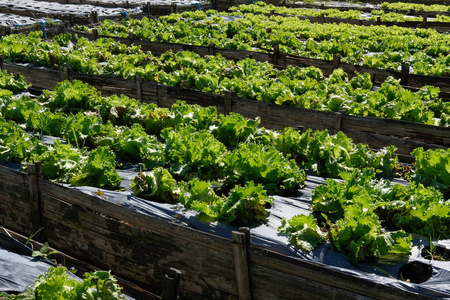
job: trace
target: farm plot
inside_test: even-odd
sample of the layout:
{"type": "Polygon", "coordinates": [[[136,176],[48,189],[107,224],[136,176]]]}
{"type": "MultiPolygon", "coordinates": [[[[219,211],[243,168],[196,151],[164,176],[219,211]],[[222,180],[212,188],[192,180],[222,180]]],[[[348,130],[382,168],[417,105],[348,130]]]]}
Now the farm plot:
{"type": "MultiPolygon", "coordinates": [[[[313,24],[306,20],[300,20],[296,17],[270,16],[245,14],[229,21],[219,17],[208,18],[204,12],[186,13],[174,15],[154,21],[145,20],[141,21],[135,20],[124,21],[120,24],[109,22],[104,23],[96,29],[99,35],[126,37],[132,34],[138,40],[176,43],[208,46],[212,43],[219,48],[231,49],[271,51],[275,45],[280,53],[324,60],[330,64],[334,55],[340,56],[342,62],[354,65],[381,69],[399,72],[402,66],[409,67],[408,73],[421,75],[444,76],[448,75],[448,35],[436,31],[432,29],[411,29],[398,27],[374,26],[369,27],[347,24],[313,24]]],[[[74,29],[92,32],[92,28],[78,26],[74,29]]]]}
{"type": "MultiPolygon", "coordinates": [[[[301,134],[289,128],[277,133],[258,127],[258,120],[248,120],[236,114],[218,116],[214,107],[204,108],[177,103],[170,111],[123,97],[104,98],[91,87],[80,82],[63,82],[52,92],[46,92],[36,100],[4,91],[13,90],[17,93],[27,87],[22,79],[10,81],[11,75],[3,73],[2,117],[9,120],[2,120],[2,162],[40,160],[43,178],[79,185],[102,187],[118,186],[125,177],[126,193],[95,189],[80,188],[88,193],[124,206],[139,207],[139,211],[154,211],[159,217],[176,203],[182,206],[171,213],[172,217],[183,213],[197,227],[217,221],[233,224],[245,223],[254,225],[255,243],[267,246],[268,238],[275,240],[269,244],[276,248],[288,242],[303,251],[295,252],[301,257],[321,262],[322,251],[333,251],[334,247],[348,256],[349,261],[360,262],[389,253],[408,254],[411,250],[411,237],[404,237],[405,231],[381,231],[381,221],[385,213],[393,218],[385,220],[408,232],[438,236],[443,240],[450,234],[447,227],[449,216],[448,197],[433,188],[425,187],[430,184],[446,192],[449,182],[445,170],[450,153],[446,151],[414,151],[417,158],[415,176],[409,177],[411,181],[393,185],[377,176],[393,174],[396,165],[391,146],[374,154],[363,145],[355,145],[341,133],[331,136],[324,132],[301,134]],[[22,126],[35,133],[52,135],[70,142],[66,145],[57,140],[46,144],[23,130],[22,126]],[[345,182],[329,181],[325,187],[323,179],[312,176],[308,184],[303,168],[307,168],[316,174],[343,178],[345,182]],[[313,214],[308,218],[310,204],[314,212],[321,212],[330,228],[328,234],[317,227],[321,219],[313,214]],[[356,247],[343,247],[349,243],[344,238],[346,232],[354,232],[356,247]],[[269,237],[264,235],[267,231],[266,222],[274,229],[278,227],[282,237],[275,232],[269,237]],[[117,169],[127,161],[135,163],[134,171],[117,169]],[[169,204],[150,204],[131,195],[169,204]],[[319,245],[318,252],[304,254],[319,245]],[[438,160],[443,164],[430,163],[427,159],[438,160]],[[220,191],[214,188],[213,183],[222,185],[220,191]],[[92,150],[87,154],[83,154],[85,146],[92,150]],[[330,236],[333,247],[326,241],[330,236]],[[361,170],[368,165],[374,168],[361,170]],[[357,223],[364,227],[353,227],[357,223]],[[299,216],[289,219],[298,212],[299,216]],[[158,137],[147,133],[156,133],[158,137]]],[[[363,264],[351,269],[334,266],[342,271],[363,276],[378,283],[398,286],[398,281],[385,277],[387,264],[380,266],[363,264]]],[[[429,288],[420,285],[420,292],[427,296],[446,295],[449,291],[440,283],[443,275],[433,275],[429,288]]],[[[447,274],[445,263],[432,261],[431,265],[440,274],[447,274]]],[[[401,283],[401,290],[417,293],[419,286],[409,283],[401,283]]],[[[219,226],[208,230],[228,235],[233,227],[219,226]]],[[[420,261],[420,246],[414,246],[412,258],[420,261]]],[[[404,258],[399,257],[398,264],[406,263],[404,258]]]]}
{"type": "MultiPolygon", "coordinates": [[[[323,110],[329,112],[346,112],[364,117],[353,121],[339,115],[339,120],[333,121],[336,116],[329,115],[324,124],[317,123],[319,116],[311,117],[307,123],[302,124],[301,119],[294,117],[295,123],[299,122],[306,128],[320,129],[329,128],[334,130],[337,122],[340,130],[344,130],[345,123],[358,122],[357,126],[348,132],[363,127],[365,131],[380,132],[381,128],[369,128],[375,125],[365,125],[364,116],[373,116],[431,124],[430,129],[422,128],[416,132],[429,132],[420,136],[414,132],[414,125],[404,133],[400,133],[405,123],[398,124],[399,135],[416,140],[445,145],[448,141],[446,134],[449,102],[444,102],[438,97],[439,89],[428,85],[415,93],[402,88],[397,81],[391,78],[385,81],[379,90],[372,90],[372,84],[369,75],[359,75],[351,79],[341,70],[337,69],[327,78],[323,77],[321,71],[312,67],[308,68],[290,67],[284,70],[279,70],[267,63],[260,63],[248,58],[237,63],[220,57],[202,57],[191,52],[166,53],[159,57],[143,52],[136,46],[129,47],[105,38],[90,42],[82,38],[69,50],[59,45],[69,43],[70,35],[54,37],[59,43],[49,43],[36,36],[18,37],[22,41],[16,50],[17,37],[12,36],[3,39],[3,57],[11,61],[30,62],[36,65],[44,65],[59,69],[70,66],[78,73],[67,73],[63,71],[44,71],[49,74],[43,81],[44,68],[36,78],[34,67],[7,63],[3,66],[15,72],[26,72],[28,78],[34,78],[33,84],[46,83],[46,88],[53,88],[60,78],[77,78],[91,82],[97,81],[99,86],[114,86],[113,90],[150,102],[164,103],[168,107],[178,99],[206,99],[205,95],[186,91],[188,97],[183,97],[175,90],[181,88],[194,89],[209,93],[224,94],[228,90],[234,91],[238,97],[234,102],[236,108],[246,103],[238,100],[243,98],[259,100],[266,103],[288,104],[303,108],[323,110]],[[111,83],[106,75],[112,75],[135,81],[111,83]],[[155,83],[153,85],[137,80],[139,76],[155,83]],[[27,54],[22,49],[33,49],[32,53],[27,54]],[[433,124],[440,125],[438,129],[432,129],[433,124]],[[183,69],[177,70],[176,65],[182,65],[183,69]],[[52,47],[52,52],[45,52],[47,48],[52,47]],[[244,76],[248,84],[242,85],[244,76]],[[164,97],[161,92],[167,91],[164,97]]],[[[287,110],[283,110],[285,117],[279,119],[277,128],[290,125],[286,116],[287,110]]],[[[407,155],[414,149],[406,148],[401,151],[401,155],[407,155]]],[[[262,119],[273,119],[269,113],[262,119]]],[[[385,135],[393,135],[391,127],[385,135]]],[[[357,141],[368,143],[372,138],[357,141]]],[[[222,102],[215,105],[222,105],[225,98],[221,96],[222,102]]],[[[211,95],[210,104],[215,96],[211,95]]]]}
{"type": "Polygon", "coordinates": [[[296,16],[300,19],[306,19],[314,23],[344,23],[368,26],[378,25],[417,28],[433,28],[440,31],[448,31],[450,28],[450,16],[438,15],[434,18],[407,15],[400,13],[390,12],[386,12],[382,10],[373,10],[369,12],[363,12],[359,10],[348,10],[342,11],[338,9],[319,9],[297,8],[291,8],[280,6],[268,5],[262,2],[257,2],[256,5],[242,5],[238,7],[231,7],[229,11],[238,11],[244,13],[268,14],[286,16],[296,16]]]}
{"type": "MultiPolygon", "coordinates": [[[[400,25],[400,22],[411,21],[418,21],[422,22],[423,18],[419,16],[412,16],[401,13],[386,12],[382,10],[378,10],[374,9],[369,12],[363,12],[360,10],[346,10],[342,11],[338,9],[322,9],[296,8],[292,8],[284,6],[277,6],[261,2],[257,2],[256,5],[243,5],[232,7],[228,10],[233,11],[239,11],[243,13],[265,13],[267,14],[273,12],[274,13],[294,16],[325,17],[346,19],[369,20],[376,21],[380,16],[380,21],[385,22],[397,22],[396,25],[400,25]]],[[[434,20],[440,22],[448,22],[450,19],[438,14],[434,20]]],[[[413,27],[418,27],[419,23],[418,23],[413,27]]],[[[375,23],[371,24],[375,26],[375,23]]]]}
{"type": "MultiPolygon", "coordinates": [[[[47,42],[40,33],[7,36],[1,39],[2,68],[17,70],[53,89],[36,97],[26,93],[27,85],[23,78],[2,71],[0,77],[0,161],[0,189],[2,224],[24,233],[44,227],[43,235],[50,241],[59,243],[63,250],[91,260],[145,286],[161,288],[162,283],[155,273],[173,265],[181,268],[185,277],[181,296],[187,298],[236,298],[251,294],[254,299],[282,298],[289,299],[335,296],[356,299],[363,297],[394,299],[449,296],[448,239],[450,235],[448,120],[448,103],[439,98],[439,89],[430,85],[413,91],[404,89],[395,78],[387,78],[375,88],[370,74],[347,74],[334,63],[327,77],[319,68],[292,66],[281,68],[246,57],[237,61],[185,51],[165,51],[158,56],[143,52],[138,45],[127,46],[109,39],[99,38],[96,30],[93,42],[64,33],[47,42]],[[407,152],[414,162],[411,166],[398,164],[395,147],[385,139],[375,151],[366,144],[358,144],[342,131],[352,121],[363,129],[355,134],[359,136],[371,129],[367,120],[399,125],[389,129],[392,135],[398,130],[413,136],[441,136],[441,145],[421,141],[428,150],[415,147],[407,152]],[[304,116],[310,112],[330,122],[332,130],[305,130],[278,124],[277,130],[260,127],[265,121],[297,115],[304,116]],[[205,107],[175,101],[191,97],[213,103],[218,98],[221,105],[205,107]],[[73,79],[79,77],[108,91],[107,97],[90,85],[73,79]],[[241,225],[251,226],[250,233],[245,228],[238,239],[236,232],[241,225]],[[239,107],[255,118],[248,119],[237,113],[239,107]],[[137,100],[119,94],[125,90],[136,96],[137,100]]],[[[281,20],[280,16],[230,15],[243,23],[224,22],[226,38],[214,33],[223,17],[213,16],[209,21],[201,11],[164,17],[159,20],[142,19],[143,24],[157,27],[183,26],[170,32],[146,30],[159,38],[193,38],[180,34],[208,25],[210,34],[196,41],[232,42],[238,36],[234,48],[287,49],[290,41],[312,41],[321,46],[332,41],[301,37],[288,40],[274,38],[272,27],[250,31],[270,21],[281,20]]],[[[446,36],[424,29],[417,32],[432,38],[417,46],[433,59],[428,67],[438,65],[437,59],[446,59],[445,40],[437,48],[435,57],[430,44],[446,36]]],[[[134,41],[138,35],[124,29],[141,23],[130,19],[116,28],[109,22],[110,29],[134,41]]],[[[216,52],[211,42],[207,46],[211,55],[216,52]]]]}
{"type": "Polygon", "coordinates": [[[438,15],[449,15],[449,6],[444,4],[426,4],[402,2],[384,2],[376,4],[366,3],[352,3],[328,1],[322,3],[318,2],[284,1],[282,5],[291,8],[303,8],[326,9],[335,9],[341,11],[355,10],[363,12],[382,11],[385,13],[391,13],[408,14],[414,16],[422,16],[435,17],[438,15]]]}

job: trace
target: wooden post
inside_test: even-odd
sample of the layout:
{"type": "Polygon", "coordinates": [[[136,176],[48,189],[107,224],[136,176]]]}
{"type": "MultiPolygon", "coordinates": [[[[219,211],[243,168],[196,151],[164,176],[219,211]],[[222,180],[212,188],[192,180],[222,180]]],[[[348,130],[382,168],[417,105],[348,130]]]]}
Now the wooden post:
{"type": "Polygon", "coordinates": [[[336,120],[334,130],[334,134],[339,133],[337,132],[341,131],[342,119],[342,115],[346,114],[345,113],[345,110],[340,110],[340,112],[337,112],[336,115],[336,120]]]}
{"type": "Polygon", "coordinates": [[[401,68],[401,77],[400,84],[403,85],[407,85],[408,83],[408,79],[409,75],[410,67],[406,65],[402,65],[401,68]]]}
{"type": "Polygon", "coordinates": [[[381,25],[381,18],[379,15],[377,18],[377,24],[378,26],[381,25]]]}
{"type": "Polygon", "coordinates": [[[92,11],[91,14],[91,19],[92,23],[99,23],[99,19],[98,12],[96,11],[92,11]]]}
{"type": "Polygon", "coordinates": [[[332,69],[333,70],[338,68],[340,64],[340,59],[341,59],[339,55],[335,54],[333,54],[332,69]]]}
{"type": "Polygon", "coordinates": [[[169,106],[168,95],[167,87],[163,85],[159,84],[157,84],[157,105],[160,107],[167,107],[169,106]],[[165,105],[167,106],[164,106],[165,105]]]}
{"type": "Polygon", "coordinates": [[[151,7],[150,2],[146,2],[148,3],[146,4],[148,17],[150,20],[151,16],[151,7]]]}
{"type": "Polygon", "coordinates": [[[64,74],[63,79],[65,80],[69,80],[70,76],[70,68],[68,67],[64,67],[63,72],[64,70],[64,74]]]}
{"type": "Polygon", "coordinates": [[[274,53],[273,56],[273,63],[274,65],[278,65],[279,48],[279,45],[274,45],[273,48],[274,53]]]}
{"type": "Polygon", "coordinates": [[[98,30],[94,28],[92,31],[94,38],[94,40],[97,40],[98,38],[98,30]]]}
{"type": "Polygon", "coordinates": [[[321,15],[321,23],[324,24],[325,22],[325,17],[323,12],[321,15]]]}
{"type": "Polygon", "coordinates": [[[174,268],[170,268],[169,274],[166,274],[164,278],[163,285],[163,289],[161,297],[162,300],[177,300],[178,298],[178,292],[180,283],[181,273],[180,271],[174,268]]]}
{"type": "Polygon", "coordinates": [[[375,84],[376,74],[377,73],[374,72],[370,73],[370,75],[371,81],[373,85],[375,84]]]}
{"type": "Polygon", "coordinates": [[[140,100],[138,101],[143,102],[142,89],[142,84],[144,79],[142,77],[138,76],[136,78],[136,86],[137,100],[140,100]]]}
{"type": "Polygon", "coordinates": [[[233,250],[234,256],[236,277],[238,290],[238,295],[240,300],[250,300],[253,298],[251,296],[250,285],[248,267],[247,241],[246,237],[246,233],[237,231],[233,231],[232,234],[233,250]]]}
{"type": "Polygon", "coordinates": [[[423,18],[422,27],[425,28],[427,27],[427,16],[423,16],[423,18]]]}
{"type": "Polygon", "coordinates": [[[33,234],[36,232],[35,239],[42,242],[44,238],[45,240],[45,235],[41,230],[43,226],[42,224],[41,213],[40,193],[39,191],[38,180],[41,176],[41,170],[40,166],[41,166],[40,162],[33,163],[27,163],[27,169],[29,181],[29,196],[31,211],[31,222],[33,234]]]}
{"type": "Polygon", "coordinates": [[[251,240],[250,229],[249,227],[240,227],[239,230],[239,232],[241,232],[245,234],[246,242],[247,245],[250,245],[251,244],[251,240]]]}
{"type": "Polygon", "coordinates": [[[171,9],[171,13],[176,13],[177,11],[177,4],[175,3],[173,3],[171,9]]]}
{"type": "Polygon", "coordinates": [[[216,45],[214,43],[210,43],[209,46],[209,55],[210,55],[214,56],[215,54],[216,45]]]}
{"type": "Polygon", "coordinates": [[[232,110],[232,99],[234,96],[234,92],[230,91],[225,91],[224,106],[224,115],[228,115],[232,110]]]}

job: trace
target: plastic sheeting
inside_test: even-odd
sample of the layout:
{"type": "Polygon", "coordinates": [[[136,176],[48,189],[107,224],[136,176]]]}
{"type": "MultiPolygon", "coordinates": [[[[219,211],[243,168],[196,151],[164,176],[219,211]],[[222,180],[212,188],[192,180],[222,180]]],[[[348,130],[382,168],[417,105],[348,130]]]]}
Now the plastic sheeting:
{"type": "MultiPolygon", "coordinates": [[[[32,249],[12,238],[0,232],[0,291],[10,293],[24,293],[28,287],[33,284],[38,276],[45,273],[51,267],[56,265],[52,262],[43,258],[35,258],[31,256],[32,252],[32,249]]],[[[75,279],[80,281],[83,280],[70,272],[68,272],[69,278],[75,279]]],[[[134,300],[134,298],[124,295],[126,300],[134,300]]]]}
{"type": "Polygon", "coordinates": [[[15,292],[20,293],[25,291],[28,286],[32,285],[37,277],[47,271],[49,267],[54,266],[54,264],[47,260],[43,260],[31,257],[32,249],[29,248],[10,237],[1,233],[0,234],[0,291],[5,292],[15,292]]]}
{"type": "MultiPolygon", "coordinates": [[[[122,8],[110,8],[91,5],[71,4],[62,4],[54,2],[50,2],[29,0],[17,0],[13,1],[9,0],[0,0],[0,7],[6,7],[14,12],[14,11],[21,12],[25,11],[28,12],[34,12],[44,14],[58,14],[62,16],[86,16],[90,15],[93,11],[97,12],[99,16],[120,16],[124,9],[122,8]]],[[[126,12],[139,12],[142,10],[132,9],[134,10],[127,9],[126,12]]]]}
{"type": "MultiPolygon", "coordinates": [[[[252,244],[262,247],[287,255],[311,261],[322,263],[327,267],[378,283],[436,298],[450,298],[450,262],[430,261],[421,256],[422,247],[429,245],[429,239],[419,236],[413,236],[413,248],[411,253],[408,257],[394,256],[387,256],[370,262],[354,264],[349,261],[345,254],[338,252],[330,245],[323,245],[308,253],[303,252],[293,247],[285,236],[279,235],[277,229],[281,224],[282,218],[290,218],[299,214],[311,214],[309,210],[312,192],[317,185],[325,184],[325,178],[309,175],[305,188],[298,191],[298,197],[284,197],[274,196],[274,204],[270,211],[270,215],[267,223],[250,226],[252,244]],[[400,267],[411,261],[416,261],[432,265],[433,269],[432,277],[424,283],[416,284],[397,279],[400,267]]],[[[101,190],[104,194],[103,199],[129,209],[148,215],[153,216],[223,237],[231,239],[232,231],[239,229],[228,224],[217,222],[209,223],[199,220],[197,212],[185,209],[180,205],[167,204],[148,201],[134,196],[129,187],[131,181],[139,172],[135,169],[118,171],[123,180],[121,186],[125,190],[120,192],[101,190]]],[[[72,187],[94,196],[98,188],[90,187],[72,187]]],[[[450,248],[450,240],[441,241],[439,245],[450,248]]],[[[392,183],[407,183],[402,180],[392,179],[392,183]]]]}

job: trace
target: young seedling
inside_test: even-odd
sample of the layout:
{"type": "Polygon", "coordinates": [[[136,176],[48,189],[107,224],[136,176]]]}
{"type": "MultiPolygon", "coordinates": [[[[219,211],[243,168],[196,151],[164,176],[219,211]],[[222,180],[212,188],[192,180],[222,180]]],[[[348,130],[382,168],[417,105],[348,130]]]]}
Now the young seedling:
{"type": "Polygon", "coordinates": [[[48,258],[49,255],[60,253],[57,251],[49,251],[49,247],[48,242],[45,242],[42,246],[40,250],[34,251],[32,253],[32,257],[39,257],[48,258]]]}

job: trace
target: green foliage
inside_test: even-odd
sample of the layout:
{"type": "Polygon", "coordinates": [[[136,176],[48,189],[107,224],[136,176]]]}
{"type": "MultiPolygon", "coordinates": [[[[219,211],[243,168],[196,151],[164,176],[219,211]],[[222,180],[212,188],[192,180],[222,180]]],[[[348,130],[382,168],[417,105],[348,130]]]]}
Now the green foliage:
{"type": "Polygon", "coordinates": [[[4,120],[3,118],[0,118],[0,160],[7,162],[20,162],[29,158],[31,154],[34,147],[40,143],[37,138],[31,136],[23,130],[23,129],[13,122],[4,120]]]}
{"type": "Polygon", "coordinates": [[[42,110],[42,107],[34,100],[26,96],[16,98],[14,97],[9,97],[4,99],[0,99],[0,112],[2,116],[6,119],[14,121],[18,123],[24,123],[30,120],[31,116],[42,110]]]}
{"type": "MultiPolygon", "coordinates": [[[[330,17],[361,19],[361,12],[356,10],[340,11],[336,9],[319,10],[292,8],[263,4],[265,5],[243,5],[233,9],[240,11],[220,14],[241,17],[231,21],[213,15],[206,19],[204,14],[198,14],[195,19],[204,18],[201,22],[193,22],[179,14],[172,14],[170,23],[165,17],[158,20],[124,20],[119,24],[106,20],[97,29],[100,34],[111,36],[126,37],[134,33],[138,39],[152,41],[167,42],[207,46],[213,41],[220,48],[252,50],[258,47],[262,52],[277,44],[282,52],[306,57],[330,60],[334,54],[340,55],[343,61],[354,64],[362,64],[374,67],[397,71],[401,64],[412,65],[414,74],[445,76],[449,75],[449,68],[443,58],[448,52],[448,38],[444,33],[440,33],[433,29],[417,28],[405,28],[393,26],[360,26],[348,24],[319,24],[293,17],[295,15],[319,17],[323,14],[330,17]],[[270,16],[271,9],[278,13],[292,16],[270,16]],[[431,61],[425,61],[419,57],[423,54],[429,56],[431,61]],[[378,52],[382,55],[366,55],[370,52],[378,52]],[[266,28],[272,28],[271,33],[267,33],[266,28]]],[[[376,20],[379,16],[383,22],[423,21],[420,18],[399,13],[373,10],[369,19],[376,20]]],[[[448,22],[448,18],[438,15],[436,21],[448,22]]],[[[91,31],[92,29],[79,26],[80,30],[91,31]]]]}
{"type": "MultiPolygon", "coordinates": [[[[50,95],[54,94],[52,101],[48,104],[51,109],[57,109],[62,112],[77,112],[81,110],[88,110],[93,107],[95,102],[100,101],[100,93],[93,87],[87,84],[77,80],[73,81],[63,81],[58,83],[55,87],[54,93],[50,93],[50,95]]],[[[42,103],[47,99],[41,99],[42,103]]]]}
{"type": "Polygon", "coordinates": [[[79,174],[69,180],[70,184],[78,186],[82,186],[84,185],[98,187],[117,187],[120,183],[122,179],[120,177],[116,169],[116,159],[115,155],[109,147],[98,147],[90,152],[85,164],[83,164],[79,174]]]}
{"type": "Polygon", "coordinates": [[[176,203],[178,199],[179,195],[179,190],[177,186],[177,182],[172,176],[169,171],[161,167],[158,167],[149,172],[140,172],[132,181],[130,187],[136,196],[144,198],[150,200],[159,202],[170,203],[176,203]]]}
{"type": "MultiPolygon", "coordinates": [[[[303,250],[308,251],[329,240],[338,250],[346,253],[352,262],[362,261],[376,257],[380,257],[388,253],[409,254],[411,237],[404,238],[404,230],[392,232],[382,230],[380,215],[389,215],[385,210],[400,194],[398,188],[391,188],[389,180],[378,180],[374,178],[375,173],[373,169],[365,169],[361,172],[357,171],[350,173],[342,173],[343,183],[328,178],[326,185],[320,185],[314,190],[312,198],[312,210],[316,213],[322,213],[326,220],[326,225],[330,228],[328,232],[322,232],[326,228],[321,229],[317,226],[317,222],[312,215],[308,216],[296,216],[290,220],[283,220],[279,231],[289,237],[291,244],[303,250]],[[333,219],[334,223],[327,221],[333,219]]],[[[400,222],[392,225],[405,229],[400,222]]]]}
{"type": "Polygon", "coordinates": [[[337,178],[341,172],[347,172],[364,167],[373,167],[381,176],[392,176],[394,170],[398,163],[398,160],[394,153],[396,149],[394,146],[389,146],[377,152],[370,150],[366,144],[355,144],[344,133],[340,132],[334,135],[329,135],[327,130],[321,131],[316,131],[311,135],[311,129],[302,134],[290,128],[286,128],[275,140],[274,145],[277,149],[286,155],[290,155],[295,159],[297,163],[315,172],[319,175],[337,178]]]}
{"type": "Polygon", "coordinates": [[[267,196],[267,192],[260,183],[256,185],[253,181],[249,181],[243,186],[235,186],[235,188],[230,191],[229,196],[225,199],[219,213],[219,219],[224,219],[227,223],[236,222],[248,223],[254,220],[265,221],[269,214],[266,210],[266,206],[273,204],[273,199],[267,196]]]}
{"type": "Polygon", "coordinates": [[[212,131],[218,140],[225,144],[225,145],[235,147],[239,144],[245,142],[249,140],[255,140],[265,132],[263,128],[259,128],[260,119],[258,117],[254,120],[248,119],[239,114],[232,112],[226,116],[221,115],[218,126],[212,131]]]}
{"type": "Polygon", "coordinates": [[[16,93],[20,91],[25,91],[28,87],[32,86],[26,83],[23,76],[19,75],[16,80],[13,74],[9,73],[5,70],[0,70],[0,89],[10,90],[11,92],[16,93]]]}
{"type": "MultiPolygon", "coordinates": [[[[17,40],[2,37],[0,44],[3,48],[5,58],[15,61],[38,62],[51,68],[70,66],[77,72],[117,76],[127,79],[139,77],[166,85],[194,89],[217,94],[233,91],[237,97],[281,104],[292,105],[303,108],[335,112],[343,110],[353,115],[371,116],[434,124],[434,118],[450,112],[450,107],[437,97],[431,97],[425,102],[421,91],[414,93],[400,86],[398,81],[388,77],[377,92],[371,90],[372,85],[369,74],[357,74],[352,80],[340,69],[335,69],[328,79],[315,67],[302,68],[290,66],[284,70],[278,70],[271,64],[247,58],[236,62],[224,59],[221,55],[204,57],[189,51],[167,52],[158,57],[142,52],[138,46],[127,47],[110,39],[98,39],[92,42],[80,37],[71,50],[63,49],[56,43],[49,43],[33,35],[28,38],[17,36],[17,40]]],[[[363,28],[356,29],[347,24],[337,25],[326,24],[334,30],[302,23],[298,24],[296,18],[267,18],[263,16],[246,15],[240,19],[224,24],[222,18],[216,18],[219,26],[212,26],[216,21],[208,21],[209,25],[196,23],[202,40],[199,44],[211,44],[211,31],[220,30],[221,26],[239,29],[231,42],[222,31],[223,46],[251,49],[260,46],[270,48],[272,43],[279,44],[281,50],[298,55],[330,59],[336,52],[354,64],[364,59],[364,64],[394,69],[401,63],[410,63],[409,58],[413,55],[416,62],[413,66],[414,71],[419,73],[432,71],[435,75],[444,76],[450,72],[445,46],[446,39],[437,33],[425,31],[430,37],[426,44],[416,34],[397,27],[395,38],[378,41],[378,37],[387,35],[386,29],[361,33],[363,28]],[[383,55],[375,55],[363,58],[363,51],[380,52],[381,45],[386,49],[383,55]],[[429,49],[428,54],[422,51],[423,45],[433,45],[437,43],[445,45],[437,49],[429,49]],[[296,38],[301,35],[308,35],[304,43],[296,38]],[[270,39],[264,28],[273,28],[270,39]],[[368,49],[356,46],[356,41],[363,43],[368,49]],[[368,36],[375,36],[375,40],[367,42],[368,36]],[[255,32],[246,32],[249,26],[255,32]],[[334,38],[329,32],[335,33],[338,37],[334,38]],[[354,33],[358,37],[350,38],[354,33]]],[[[205,130],[216,117],[214,111],[193,109],[192,113],[200,115],[189,121],[191,114],[173,107],[172,111],[180,114],[171,116],[166,109],[135,109],[137,102],[120,98],[123,104],[100,104],[98,93],[75,82],[71,84],[63,82],[57,88],[54,105],[65,112],[76,112],[82,108],[99,111],[104,120],[109,119],[120,126],[123,118],[136,122],[143,119],[147,133],[159,134],[162,129],[184,122],[192,122],[191,126],[205,130]],[[89,94],[91,103],[86,103],[89,94]]],[[[158,26],[156,21],[142,20],[157,41],[159,30],[170,30],[161,35],[175,38],[180,35],[180,42],[188,42],[195,30],[191,28],[192,22],[179,21],[176,25],[158,26]]],[[[133,35],[142,30],[137,19],[125,23],[137,27],[133,35]]],[[[447,120],[443,117],[439,125],[448,126],[447,120]]],[[[106,28],[115,27],[108,21],[104,22],[106,28]]],[[[128,30],[125,25],[119,25],[121,31],[128,30]]]]}
{"type": "Polygon", "coordinates": [[[249,143],[251,144],[242,144],[234,151],[228,154],[224,159],[227,178],[228,182],[241,184],[249,181],[253,181],[258,184],[262,184],[269,194],[276,194],[293,193],[304,185],[306,178],[305,172],[296,165],[295,161],[286,159],[282,154],[273,147],[249,143]]]}
{"type": "Polygon", "coordinates": [[[415,156],[415,174],[411,176],[414,181],[443,190],[450,188],[450,149],[443,150],[445,149],[428,150],[426,151],[422,148],[416,148],[411,154],[415,156]]]}
{"type": "Polygon", "coordinates": [[[69,278],[68,271],[65,267],[60,266],[58,267],[50,267],[46,273],[41,275],[36,279],[34,284],[28,288],[25,292],[16,296],[12,296],[11,299],[16,300],[54,299],[57,300],[71,300],[80,299],[97,300],[101,299],[106,300],[121,299],[125,299],[122,293],[122,288],[117,284],[117,280],[109,272],[103,271],[98,271],[85,273],[83,281],[69,278]]]}
{"type": "Polygon", "coordinates": [[[209,221],[220,220],[229,223],[242,223],[247,224],[256,221],[265,222],[269,214],[267,210],[273,203],[273,199],[267,196],[267,193],[261,184],[256,185],[252,180],[241,186],[237,185],[229,192],[228,196],[218,196],[213,188],[213,183],[195,178],[188,183],[183,182],[179,184],[181,188],[180,202],[186,208],[192,209],[200,213],[200,216],[209,221]]]}
{"type": "Polygon", "coordinates": [[[217,195],[213,188],[213,182],[203,181],[197,178],[193,178],[189,183],[182,182],[180,183],[181,191],[180,198],[180,202],[185,208],[192,209],[199,212],[204,215],[213,220],[218,218],[221,208],[223,204],[223,198],[217,195]]]}
{"type": "Polygon", "coordinates": [[[45,242],[42,246],[40,250],[36,250],[32,252],[32,257],[42,257],[46,258],[50,255],[59,253],[56,251],[49,251],[49,247],[48,242],[45,242]]]}
{"type": "Polygon", "coordinates": [[[42,174],[44,178],[60,182],[67,182],[81,171],[85,161],[85,158],[80,150],[72,148],[69,144],[62,144],[60,140],[55,140],[53,146],[46,146],[42,145],[42,150],[38,152],[34,152],[30,157],[30,161],[40,161],[42,174]]]}
{"type": "Polygon", "coordinates": [[[359,205],[366,209],[375,210],[376,208],[392,198],[392,193],[389,188],[390,184],[389,180],[379,179],[375,179],[375,171],[372,169],[363,169],[362,171],[356,170],[351,173],[341,173],[340,175],[344,181],[340,182],[332,179],[327,179],[326,184],[317,186],[312,195],[312,210],[334,216],[337,219],[343,218],[346,206],[351,205],[359,205]]]}
{"type": "Polygon", "coordinates": [[[176,126],[191,126],[199,130],[207,129],[214,124],[217,119],[217,109],[215,106],[203,107],[196,105],[189,105],[181,101],[177,101],[171,108],[171,114],[173,114],[173,124],[176,126]]]}
{"type": "Polygon", "coordinates": [[[169,129],[164,129],[160,136],[166,141],[165,145],[166,161],[171,164],[171,172],[183,178],[188,179],[196,177],[203,179],[222,177],[223,165],[223,157],[227,152],[225,146],[216,139],[210,133],[203,131],[196,131],[191,127],[181,128],[176,131],[169,129]]]}
{"type": "Polygon", "coordinates": [[[358,205],[350,205],[346,207],[344,217],[336,221],[336,225],[331,228],[331,239],[334,246],[340,251],[346,252],[351,262],[354,262],[366,260],[375,257],[380,257],[390,252],[402,254],[409,254],[411,247],[411,237],[404,239],[404,231],[390,232],[382,232],[380,222],[377,215],[371,210],[366,210],[362,207],[358,205]]]}
{"type": "Polygon", "coordinates": [[[282,219],[282,225],[277,229],[281,234],[288,235],[290,243],[295,247],[300,249],[300,250],[309,252],[321,244],[325,244],[328,238],[327,232],[322,230],[318,225],[316,219],[311,215],[297,215],[290,219],[291,220],[282,219]]]}
{"type": "Polygon", "coordinates": [[[406,186],[395,185],[392,189],[395,191],[396,199],[388,203],[383,207],[387,222],[407,231],[427,236],[431,235],[446,238],[450,237],[450,200],[446,201],[441,193],[437,190],[433,188],[425,187],[421,184],[411,182],[406,186]]]}

